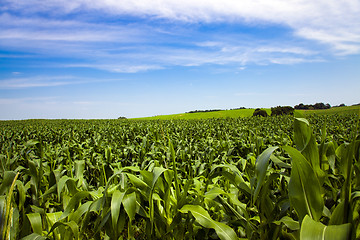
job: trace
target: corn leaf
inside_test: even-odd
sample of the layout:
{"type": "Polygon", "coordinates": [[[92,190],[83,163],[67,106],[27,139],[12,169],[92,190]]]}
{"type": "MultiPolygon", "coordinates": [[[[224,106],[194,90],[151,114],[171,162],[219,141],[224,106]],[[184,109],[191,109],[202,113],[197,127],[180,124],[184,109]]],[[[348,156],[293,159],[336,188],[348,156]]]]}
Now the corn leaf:
{"type": "Polygon", "coordinates": [[[122,200],[125,194],[125,192],[120,192],[119,190],[115,190],[113,193],[111,200],[111,211],[112,225],[113,229],[116,229],[117,224],[120,212],[122,200]]]}
{"type": "Polygon", "coordinates": [[[214,221],[210,216],[208,212],[200,206],[198,205],[184,205],[179,211],[183,213],[186,213],[191,212],[191,213],[195,218],[198,223],[202,226],[206,228],[213,228],[216,232],[220,239],[225,240],[227,240],[238,239],[236,234],[234,230],[225,224],[220,222],[214,221]]]}
{"type": "Polygon", "coordinates": [[[327,226],[322,224],[322,223],[315,221],[312,219],[307,215],[304,219],[301,226],[300,235],[300,240],[309,240],[307,239],[316,240],[340,240],[349,239],[351,231],[351,224],[347,224],[327,226]]]}
{"type": "Polygon", "coordinates": [[[21,238],[21,240],[46,240],[47,238],[45,237],[40,235],[40,234],[37,233],[33,233],[25,237],[21,238]]]}
{"type": "Polygon", "coordinates": [[[320,184],[316,175],[313,169],[309,163],[301,153],[294,148],[289,146],[284,146],[283,148],[292,158],[292,166],[290,180],[288,187],[289,195],[290,202],[295,209],[298,214],[300,221],[300,223],[307,213],[311,218],[315,220],[319,220],[321,216],[323,211],[324,203],[323,199],[321,195],[321,191],[320,184]]]}
{"type": "Polygon", "coordinates": [[[34,233],[36,233],[40,235],[42,234],[42,222],[41,215],[38,213],[30,213],[26,215],[29,221],[34,233]]]}
{"type": "Polygon", "coordinates": [[[265,150],[265,151],[261,153],[257,159],[255,166],[255,175],[257,179],[257,185],[254,192],[253,197],[253,202],[255,202],[257,198],[266,176],[268,166],[270,157],[272,154],[278,147],[270,147],[265,150]]]}
{"type": "Polygon", "coordinates": [[[125,195],[122,202],[125,210],[129,218],[131,222],[135,217],[136,211],[136,201],[137,201],[136,197],[136,193],[135,192],[131,192],[133,193],[127,194],[125,195]]]}

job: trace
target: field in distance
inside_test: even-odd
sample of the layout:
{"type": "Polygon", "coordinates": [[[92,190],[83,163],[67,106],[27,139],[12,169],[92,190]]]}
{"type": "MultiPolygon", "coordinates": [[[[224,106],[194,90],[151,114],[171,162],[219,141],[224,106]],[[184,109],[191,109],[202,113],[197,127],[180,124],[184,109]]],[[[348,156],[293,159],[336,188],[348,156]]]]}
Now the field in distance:
{"type": "MultiPolygon", "coordinates": [[[[133,119],[140,120],[162,120],[181,119],[199,119],[220,118],[224,118],[228,117],[232,118],[245,117],[251,117],[255,109],[236,109],[234,110],[224,110],[209,112],[184,113],[167,115],[162,115],[150,117],[139,118],[135,118],[133,119]]],[[[266,110],[269,115],[271,114],[271,109],[263,109],[266,110]]]]}
{"type": "MultiPolygon", "coordinates": [[[[252,116],[255,109],[248,108],[250,109],[245,109],[225,110],[208,112],[185,113],[166,115],[162,115],[150,117],[136,118],[131,118],[134,120],[160,120],[183,119],[199,119],[220,118],[224,118],[228,117],[233,118],[244,117],[248,117],[252,116]]],[[[318,114],[322,115],[331,114],[335,114],[360,113],[360,105],[354,105],[356,106],[333,107],[329,109],[319,110],[294,110],[302,113],[305,115],[318,114]]],[[[269,115],[271,114],[271,108],[264,108],[269,115]]]]}

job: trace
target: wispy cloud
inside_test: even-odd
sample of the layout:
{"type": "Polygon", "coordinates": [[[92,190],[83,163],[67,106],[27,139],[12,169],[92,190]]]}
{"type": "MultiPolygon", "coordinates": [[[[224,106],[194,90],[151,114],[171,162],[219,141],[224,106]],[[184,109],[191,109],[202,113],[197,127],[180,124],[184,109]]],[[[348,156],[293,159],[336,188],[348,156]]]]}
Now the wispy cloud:
{"type": "Polygon", "coordinates": [[[65,67],[76,68],[92,68],[104,70],[112,72],[121,73],[133,73],[142,72],[150,70],[156,70],[163,69],[163,67],[158,65],[135,65],[137,64],[132,65],[128,64],[124,65],[118,64],[108,64],[104,63],[96,64],[97,63],[91,64],[92,63],[88,64],[71,64],[65,65],[65,67]]]}
{"type": "Polygon", "coordinates": [[[304,38],[313,39],[325,44],[332,46],[333,52],[338,55],[347,55],[360,53],[360,32],[359,28],[345,30],[343,29],[333,29],[333,31],[321,29],[303,28],[298,30],[296,34],[304,38]]]}
{"type": "MultiPolygon", "coordinates": [[[[246,0],[241,1],[231,0],[194,1],[188,0],[181,1],[165,0],[152,1],[148,0],[130,1],[67,0],[61,1],[56,0],[42,1],[38,0],[18,1],[5,0],[0,9],[0,23],[0,46],[14,51],[21,51],[51,58],[72,58],[72,63],[66,63],[66,67],[82,67],[99,69],[112,72],[131,73],[162,69],[174,66],[200,66],[209,64],[221,66],[227,64],[233,65],[236,69],[248,64],[294,64],[306,62],[322,61],[327,55],[347,55],[360,53],[360,29],[352,26],[360,26],[360,3],[355,0],[342,1],[328,0],[311,1],[307,0],[286,1],[246,0]],[[225,23],[265,27],[275,25],[291,30],[285,39],[276,38],[268,39],[246,33],[224,33],[220,37],[210,31],[197,34],[197,23],[225,23]],[[120,21],[129,16],[138,20],[120,21]],[[63,17],[73,13],[77,17],[63,17]],[[88,13],[99,12],[95,17],[88,13]],[[245,41],[238,40],[246,36],[245,41]]],[[[50,84],[65,84],[54,81],[50,84]]]]}
{"type": "Polygon", "coordinates": [[[73,20],[55,20],[43,17],[21,17],[8,14],[0,14],[0,22],[2,22],[0,29],[0,39],[4,40],[9,39],[13,39],[41,41],[89,42],[127,42],[140,41],[145,33],[144,28],[140,30],[133,26],[95,23],[89,23],[85,21],[73,20]]]}
{"type": "Polygon", "coordinates": [[[26,88],[49,87],[53,87],[69,85],[80,84],[94,83],[101,82],[117,81],[121,81],[124,79],[98,79],[84,78],[72,76],[34,76],[32,77],[17,77],[4,79],[0,79],[0,89],[21,89],[26,88]]]}
{"type": "Polygon", "coordinates": [[[316,1],[306,0],[287,1],[277,0],[268,1],[266,0],[244,0],[240,1],[232,0],[223,0],[201,1],[185,0],[181,1],[169,0],[159,0],[157,1],[143,0],[134,1],[130,0],[116,1],[110,0],[103,1],[91,0],[69,0],[61,1],[55,0],[43,1],[39,0],[19,1],[14,1],[6,0],[1,9],[6,10],[22,11],[26,13],[32,14],[40,12],[46,12],[50,15],[59,15],[71,13],[80,13],[87,10],[94,10],[101,11],[111,16],[124,15],[129,15],[154,19],[166,19],[172,21],[188,22],[192,23],[196,22],[241,22],[249,24],[278,24],[287,26],[293,29],[295,34],[302,37],[321,42],[324,41],[330,45],[336,50],[341,51],[345,54],[353,54],[358,52],[360,29],[352,26],[359,26],[360,22],[360,2],[356,0],[337,1],[335,0],[320,0],[316,1]],[[342,39],[338,39],[339,33],[346,38],[342,39]],[[351,41],[353,45],[347,45],[347,41],[351,41]]]}
{"type": "Polygon", "coordinates": [[[64,76],[54,77],[55,76],[48,77],[40,76],[42,77],[36,77],[16,78],[4,79],[0,80],[0,89],[12,89],[21,88],[42,87],[49,87],[65,85],[73,84],[77,83],[73,78],[68,76],[64,76]]]}
{"type": "Polygon", "coordinates": [[[35,102],[44,104],[47,103],[54,103],[52,102],[56,101],[57,97],[26,97],[22,98],[0,98],[0,105],[9,105],[7,106],[22,104],[32,104],[35,102]]]}

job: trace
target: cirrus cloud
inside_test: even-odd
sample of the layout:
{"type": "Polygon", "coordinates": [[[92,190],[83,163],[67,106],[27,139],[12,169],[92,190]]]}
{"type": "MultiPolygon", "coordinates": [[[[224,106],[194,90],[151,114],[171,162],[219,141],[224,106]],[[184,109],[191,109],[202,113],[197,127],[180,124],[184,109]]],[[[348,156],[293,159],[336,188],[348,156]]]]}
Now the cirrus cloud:
{"type": "Polygon", "coordinates": [[[169,66],[198,66],[206,64],[222,65],[227,64],[234,64],[237,68],[249,63],[262,64],[293,64],[307,62],[322,61],[325,55],[348,55],[360,53],[360,26],[360,2],[356,0],[347,0],[343,1],[327,0],[312,1],[308,0],[271,0],[209,0],[185,0],[181,1],[169,0],[120,0],[53,0],[43,1],[37,0],[19,1],[5,0],[0,8],[0,20],[3,24],[0,28],[0,47],[54,57],[73,57],[82,60],[67,64],[67,66],[80,66],[101,69],[114,72],[126,72],[130,73],[165,68],[169,66]],[[214,33],[210,31],[198,32],[200,27],[208,24],[230,24],[242,26],[252,26],[258,29],[279,26],[289,30],[285,39],[279,40],[274,31],[273,39],[269,40],[257,34],[228,32],[214,33]],[[248,38],[241,42],[243,36],[248,38]],[[197,35],[194,39],[188,37],[197,35]],[[63,49],[55,52],[54,49],[63,49]]]}

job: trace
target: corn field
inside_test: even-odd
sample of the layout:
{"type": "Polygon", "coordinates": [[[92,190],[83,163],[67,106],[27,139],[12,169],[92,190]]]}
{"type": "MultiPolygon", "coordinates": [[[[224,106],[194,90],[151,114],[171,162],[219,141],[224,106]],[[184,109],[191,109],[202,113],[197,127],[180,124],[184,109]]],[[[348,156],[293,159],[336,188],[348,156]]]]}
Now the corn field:
{"type": "Polygon", "coordinates": [[[2,239],[160,239],[360,239],[360,140],[357,115],[314,116],[305,119],[287,116],[263,118],[259,117],[197,120],[150,121],[112,120],[46,120],[0,121],[0,235],[2,239]]]}

